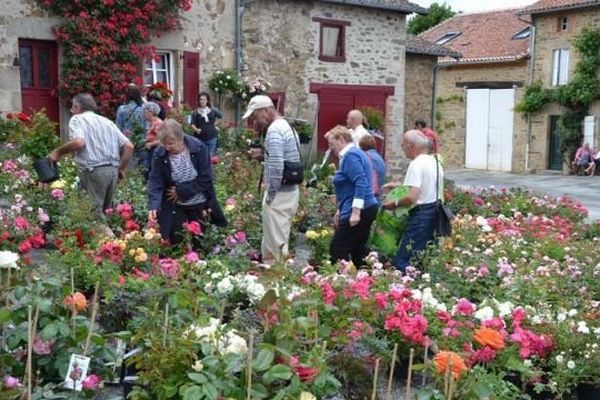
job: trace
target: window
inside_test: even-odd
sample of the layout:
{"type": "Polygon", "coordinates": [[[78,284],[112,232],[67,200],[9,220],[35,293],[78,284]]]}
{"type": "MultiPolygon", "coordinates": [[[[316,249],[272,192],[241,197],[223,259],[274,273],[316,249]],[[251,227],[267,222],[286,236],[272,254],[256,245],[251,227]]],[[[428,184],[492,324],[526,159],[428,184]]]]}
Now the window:
{"type": "Polygon", "coordinates": [[[514,40],[526,39],[526,38],[530,37],[531,29],[529,26],[528,27],[515,34],[512,38],[514,40]]]}
{"type": "Polygon", "coordinates": [[[350,26],[350,22],[326,19],[322,18],[313,18],[313,21],[320,23],[319,46],[319,60],[330,62],[346,62],[346,26],[350,26]]]}
{"type": "Polygon", "coordinates": [[[462,33],[460,32],[448,32],[445,34],[436,41],[435,43],[439,45],[443,45],[449,42],[460,35],[462,33]]]}
{"type": "Polygon", "coordinates": [[[558,31],[567,31],[568,29],[568,17],[564,16],[562,16],[558,18],[558,31]]]}
{"type": "Polygon", "coordinates": [[[157,51],[152,59],[148,61],[144,64],[144,85],[151,85],[160,82],[166,82],[172,91],[174,87],[173,76],[173,55],[171,52],[157,51]]]}
{"type": "Polygon", "coordinates": [[[556,49],[553,53],[553,61],[552,84],[553,86],[562,85],[566,84],[568,80],[569,58],[569,49],[556,49]]]}

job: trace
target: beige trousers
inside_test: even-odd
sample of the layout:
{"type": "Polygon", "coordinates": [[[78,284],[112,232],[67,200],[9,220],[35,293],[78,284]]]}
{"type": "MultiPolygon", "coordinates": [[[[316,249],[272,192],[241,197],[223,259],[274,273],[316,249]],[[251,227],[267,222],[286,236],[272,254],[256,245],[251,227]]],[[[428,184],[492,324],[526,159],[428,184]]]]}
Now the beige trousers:
{"type": "Polygon", "coordinates": [[[297,210],[299,201],[299,188],[296,184],[295,190],[283,191],[279,191],[270,205],[266,203],[266,195],[263,197],[262,210],[263,234],[261,248],[262,257],[264,262],[281,261],[285,260],[289,252],[289,240],[292,220],[297,210]]]}

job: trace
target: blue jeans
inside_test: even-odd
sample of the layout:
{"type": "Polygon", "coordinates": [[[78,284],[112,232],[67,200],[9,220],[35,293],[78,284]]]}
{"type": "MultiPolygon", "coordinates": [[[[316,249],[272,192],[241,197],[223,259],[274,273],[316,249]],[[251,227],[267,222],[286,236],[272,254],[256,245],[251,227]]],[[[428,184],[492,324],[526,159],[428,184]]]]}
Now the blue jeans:
{"type": "Polygon", "coordinates": [[[434,236],[435,224],[437,213],[435,203],[430,203],[417,206],[409,211],[409,217],[407,227],[404,233],[397,253],[394,262],[395,267],[403,272],[407,266],[411,265],[410,260],[420,252],[425,249],[428,243],[433,240],[434,236]]]}
{"type": "Polygon", "coordinates": [[[217,147],[217,137],[214,137],[214,138],[206,140],[202,140],[202,141],[208,148],[209,154],[211,157],[215,155],[216,155],[217,147]]]}

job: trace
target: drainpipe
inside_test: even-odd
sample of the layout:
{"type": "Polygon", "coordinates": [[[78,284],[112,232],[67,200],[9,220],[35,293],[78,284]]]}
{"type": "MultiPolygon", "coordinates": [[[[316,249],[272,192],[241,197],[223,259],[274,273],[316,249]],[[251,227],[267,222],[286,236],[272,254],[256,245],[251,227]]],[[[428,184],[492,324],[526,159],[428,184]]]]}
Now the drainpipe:
{"type": "MultiPolygon", "coordinates": [[[[530,25],[531,32],[530,37],[530,59],[529,82],[530,87],[534,81],[534,72],[535,58],[536,54],[535,52],[536,28],[532,19],[531,21],[522,19],[519,15],[519,20],[526,23],[530,25]]],[[[527,141],[525,151],[525,171],[529,171],[530,167],[530,157],[532,134],[532,118],[531,113],[527,113],[527,141]]]]}
{"type": "Polygon", "coordinates": [[[435,122],[436,106],[436,90],[437,76],[437,72],[440,67],[437,63],[433,69],[432,86],[432,94],[431,115],[430,124],[431,128],[435,130],[435,126],[436,120],[435,122]]]}

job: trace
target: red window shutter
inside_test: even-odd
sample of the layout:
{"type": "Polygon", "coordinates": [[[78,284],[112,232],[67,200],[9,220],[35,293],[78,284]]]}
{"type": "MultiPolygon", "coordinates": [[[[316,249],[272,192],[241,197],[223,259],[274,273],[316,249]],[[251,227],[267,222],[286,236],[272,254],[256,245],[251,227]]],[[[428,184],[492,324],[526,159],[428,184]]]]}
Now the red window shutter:
{"type": "Polygon", "coordinates": [[[193,108],[197,108],[197,99],[199,92],[199,54],[196,52],[184,51],[183,55],[184,69],[183,73],[184,77],[183,81],[184,87],[183,103],[184,103],[193,108]]]}

